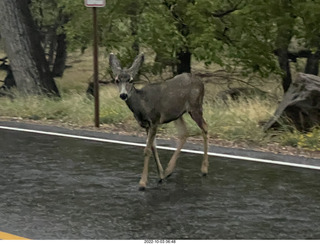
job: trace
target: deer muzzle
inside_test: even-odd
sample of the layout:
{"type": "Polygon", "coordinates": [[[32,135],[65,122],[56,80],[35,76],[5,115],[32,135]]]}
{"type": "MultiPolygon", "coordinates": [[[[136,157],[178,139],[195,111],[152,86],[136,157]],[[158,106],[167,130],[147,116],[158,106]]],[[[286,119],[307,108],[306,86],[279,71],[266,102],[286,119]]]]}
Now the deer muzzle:
{"type": "Polygon", "coordinates": [[[126,99],[127,101],[128,96],[129,95],[125,93],[121,93],[120,96],[121,99],[125,101],[126,99]]]}
{"type": "Polygon", "coordinates": [[[125,99],[126,101],[128,97],[128,93],[127,89],[126,84],[124,81],[122,84],[121,82],[119,86],[120,98],[125,101],[125,99]]]}

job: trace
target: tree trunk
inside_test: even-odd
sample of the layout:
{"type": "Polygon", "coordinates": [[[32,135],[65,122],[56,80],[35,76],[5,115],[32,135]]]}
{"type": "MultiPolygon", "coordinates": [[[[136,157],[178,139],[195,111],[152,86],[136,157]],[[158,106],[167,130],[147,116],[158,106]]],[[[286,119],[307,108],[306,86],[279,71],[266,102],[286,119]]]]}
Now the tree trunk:
{"type": "MultiPolygon", "coordinates": [[[[185,39],[185,42],[183,46],[177,50],[177,74],[186,73],[190,73],[191,71],[191,59],[192,53],[191,53],[189,48],[188,39],[190,32],[189,27],[183,19],[185,18],[184,13],[180,11],[175,8],[176,7],[174,6],[179,4],[175,1],[168,1],[164,0],[163,3],[168,9],[171,13],[175,20],[177,20],[176,24],[177,30],[185,39]]],[[[191,0],[187,0],[186,3],[190,3],[195,4],[195,1],[191,0]]]]}
{"type": "Polygon", "coordinates": [[[66,38],[66,34],[64,33],[57,35],[57,44],[56,55],[54,64],[52,72],[54,77],[62,77],[65,69],[66,60],[67,56],[67,50],[66,52],[67,47],[66,38]]]}
{"type": "Polygon", "coordinates": [[[25,94],[46,94],[59,96],[59,92],[51,73],[45,55],[43,48],[40,42],[40,35],[33,20],[29,9],[27,0],[12,0],[8,1],[4,0],[0,0],[0,31],[5,45],[5,49],[11,63],[10,63],[18,90],[25,94]]]}
{"type": "Polygon", "coordinates": [[[280,68],[283,70],[282,83],[283,91],[285,92],[289,89],[291,82],[292,84],[292,79],[290,67],[290,63],[289,63],[287,47],[283,48],[278,49],[276,53],[278,57],[278,60],[280,68]]]}
{"type": "Polygon", "coordinates": [[[307,59],[307,62],[305,68],[305,73],[309,74],[318,75],[319,69],[319,65],[320,51],[317,51],[317,52],[313,54],[311,52],[307,59]]]}
{"type": "Polygon", "coordinates": [[[181,50],[177,55],[178,62],[177,67],[177,74],[186,73],[190,73],[191,71],[191,53],[187,47],[185,51],[181,50]]]}
{"type": "Polygon", "coordinates": [[[54,64],[54,56],[57,44],[57,39],[56,30],[55,29],[49,30],[49,32],[46,37],[46,42],[50,44],[44,46],[46,51],[47,46],[49,46],[48,51],[48,62],[50,66],[54,64]]]}
{"type": "MultiPolygon", "coordinates": [[[[284,92],[288,90],[292,82],[292,78],[290,69],[289,56],[288,48],[294,33],[293,28],[294,30],[294,20],[297,16],[291,14],[287,15],[284,15],[276,20],[277,24],[277,36],[275,44],[276,50],[276,54],[278,57],[279,67],[283,70],[282,85],[284,92]]],[[[279,5],[280,9],[285,9],[288,13],[293,13],[293,7],[291,1],[279,1],[279,5]]]]}
{"type": "Polygon", "coordinates": [[[132,44],[132,49],[134,53],[134,56],[138,55],[140,51],[140,47],[139,42],[137,37],[138,27],[138,15],[137,11],[134,11],[134,16],[133,14],[130,18],[130,24],[131,34],[134,40],[132,44]]]}

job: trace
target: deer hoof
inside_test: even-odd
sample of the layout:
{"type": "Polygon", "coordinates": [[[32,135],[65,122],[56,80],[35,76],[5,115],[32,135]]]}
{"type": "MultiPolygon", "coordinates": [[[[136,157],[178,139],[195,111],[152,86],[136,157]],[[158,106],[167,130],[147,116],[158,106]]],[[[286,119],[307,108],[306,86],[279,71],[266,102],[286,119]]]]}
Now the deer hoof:
{"type": "Polygon", "coordinates": [[[201,170],[202,176],[206,176],[208,173],[208,167],[206,166],[202,166],[201,170]]]}
{"type": "Polygon", "coordinates": [[[172,175],[173,171],[174,170],[170,170],[166,169],[164,175],[164,179],[166,179],[170,177],[172,175]]]}
{"type": "Polygon", "coordinates": [[[145,182],[141,180],[139,184],[139,191],[144,191],[146,188],[146,183],[145,182]]]}
{"type": "Polygon", "coordinates": [[[146,187],[144,186],[139,186],[139,191],[145,191],[146,189],[146,187]]]}
{"type": "Polygon", "coordinates": [[[170,174],[166,175],[165,179],[166,177],[166,179],[170,177],[172,174],[173,173],[168,173],[170,174]]]}

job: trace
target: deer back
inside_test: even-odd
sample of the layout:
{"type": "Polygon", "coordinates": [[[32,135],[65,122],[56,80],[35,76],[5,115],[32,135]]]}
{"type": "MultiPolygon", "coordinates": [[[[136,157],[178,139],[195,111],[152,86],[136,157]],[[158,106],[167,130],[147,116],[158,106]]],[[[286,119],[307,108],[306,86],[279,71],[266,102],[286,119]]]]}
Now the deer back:
{"type": "Polygon", "coordinates": [[[136,89],[135,94],[130,97],[126,102],[129,107],[142,127],[146,127],[151,124],[161,124],[170,122],[179,118],[186,112],[201,108],[204,94],[204,87],[203,83],[191,75],[184,73],[164,82],[147,85],[140,90],[136,89]]]}

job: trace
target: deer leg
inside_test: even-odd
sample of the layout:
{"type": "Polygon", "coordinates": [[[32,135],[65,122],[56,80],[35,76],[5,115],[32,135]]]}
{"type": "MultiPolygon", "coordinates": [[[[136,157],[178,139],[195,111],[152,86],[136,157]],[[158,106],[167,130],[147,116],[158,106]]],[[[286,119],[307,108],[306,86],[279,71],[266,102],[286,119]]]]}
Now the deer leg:
{"type": "Polygon", "coordinates": [[[155,138],[151,148],[152,150],[153,155],[157,166],[158,175],[160,179],[159,178],[159,182],[163,182],[162,181],[164,178],[163,172],[163,168],[161,164],[159,156],[157,151],[156,144],[156,140],[155,138]]]}
{"type": "Polygon", "coordinates": [[[208,160],[208,128],[207,124],[203,118],[202,112],[201,111],[199,112],[190,112],[191,118],[195,121],[202,131],[203,140],[204,146],[204,154],[202,163],[201,170],[203,176],[206,176],[208,172],[209,161],[208,160]]]}
{"type": "Polygon", "coordinates": [[[147,182],[148,176],[148,170],[150,155],[151,157],[152,145],[153,145],[156,133],[156,127],[150,127],[147,131],[147,136],[148,134],[146,146],[144,150],[144,166],[141,178],[139,184],[139,190],[145,190],[147,182]]]}
{"type": "Polygon", "coordinates": [[[188,136],[187,128],[184,121],[182,117],[180,117],[180,118],[175,121],[174,120],[177,129],[178,131],[178,137],[179,139],[177,148],[170,160],[167,167],[165,171],[165,177],[169,177],[173,171],[175,167],[176,163],[176,161],[179,155],[182,148],[185,143],[188,136]]]}

